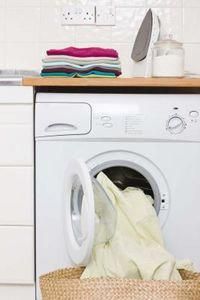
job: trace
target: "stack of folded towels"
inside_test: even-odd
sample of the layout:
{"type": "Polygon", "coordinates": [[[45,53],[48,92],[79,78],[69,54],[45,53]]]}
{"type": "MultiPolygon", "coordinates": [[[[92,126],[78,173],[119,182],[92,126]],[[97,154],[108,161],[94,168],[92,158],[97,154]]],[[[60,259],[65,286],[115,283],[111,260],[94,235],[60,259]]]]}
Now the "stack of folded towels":
{"type": "Polygon", "coordinates": [[[117,51],[113,49],[106,49],[98,47],[82,48],[69,47],[67,48],[58,50],[52,49],[47,51],[47,56],[43,60],[43,68],[41,72],[41,76],[46,77],[101,77],[114,78],[121,75],[121,67],[119,57],[117,51]]]}

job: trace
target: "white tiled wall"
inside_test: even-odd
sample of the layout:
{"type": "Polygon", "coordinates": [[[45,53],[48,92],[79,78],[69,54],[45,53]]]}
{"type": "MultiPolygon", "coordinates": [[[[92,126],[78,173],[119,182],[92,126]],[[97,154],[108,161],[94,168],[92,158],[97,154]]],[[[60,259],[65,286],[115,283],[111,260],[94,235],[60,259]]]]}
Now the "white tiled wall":
{"type": "Polygon", "coordinates": [[[148,8],[152,7],[159,16],[162,24],[162,35],[173,34],[174,38],[184,42],[186,51],[186,69],[191,72],[200,73],[200,0],[0,0],[0,68],[30,68],[40,69],[41,62],[41,58],[44,54],[46,49],[65,47],[72,45],[77,46],[99,46],[116,48],[120,52],[124,76],[131,76],[133,67],[130,57],[131,51],[136,34],[142,19],[148,8]],[[111,27],[79,26],[62,27],[60,20],[60,11],[63,4],[94,4],[108,5],[112,4],[116,6],[116,26],[111,27]]]}

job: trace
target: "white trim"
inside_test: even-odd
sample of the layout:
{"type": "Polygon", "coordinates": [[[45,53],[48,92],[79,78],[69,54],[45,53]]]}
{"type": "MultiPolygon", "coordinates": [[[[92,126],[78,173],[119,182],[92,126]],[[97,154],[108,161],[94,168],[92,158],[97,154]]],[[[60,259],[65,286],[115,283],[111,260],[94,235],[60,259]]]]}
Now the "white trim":
{"type": "Polygon", "coordinates": [[[83,265],[87,264],[89,259],[91,255],[92,250],[94,241],[95,227],[95,217],[94,198],[92,182],[89,174],[88,169],[84,161],[80,159],[71,160],[66,169],[66,173],[64,187],[65,187],[64,202],[64,207],[63,211],[64,215],[64,225],[66,241],[67,250],[71,260],[76,265],[83,265]],[[78,177],[82,185],[84,195],[83,199],[82,210],[81,214],[84,222],[81,225],[81,230],[83,234],[83,238],[80,245],[77,240],[74,233],[71,214],[71,195],[74,179],[78,177]]]}

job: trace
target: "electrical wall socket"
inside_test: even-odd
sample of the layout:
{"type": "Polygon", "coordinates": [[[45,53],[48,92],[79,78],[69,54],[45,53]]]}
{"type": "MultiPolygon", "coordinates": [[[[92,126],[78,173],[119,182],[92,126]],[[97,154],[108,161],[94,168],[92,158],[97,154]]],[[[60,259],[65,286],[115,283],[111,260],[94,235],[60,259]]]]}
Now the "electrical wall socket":
{"type": "Polygon", "coordinates": [[[96,6],[96,25],[105,25],[112,26],[116,24],[116,8],[113,6],[96,6]]]}
{"type": "Polygon", "coordinates": [[[83,5],[85,6],[77,5],[66,5],[68,6],[64,6],[61,13],[61,19],[62,25],[94,25],[95,23],[95,6],[91,5],[83,5]]]}

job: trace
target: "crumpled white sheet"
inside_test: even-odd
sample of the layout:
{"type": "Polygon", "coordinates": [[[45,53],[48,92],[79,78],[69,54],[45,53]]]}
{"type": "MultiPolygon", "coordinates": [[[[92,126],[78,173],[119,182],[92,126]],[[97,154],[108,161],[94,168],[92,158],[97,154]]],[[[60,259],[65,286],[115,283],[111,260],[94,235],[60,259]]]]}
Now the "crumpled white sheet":
{"type": "MultiPolygon", "coordinates": [[[[177,270],[175,258],[165,250],[161,231],[158,218],[152,205],[152,201],[151,197],[145,195],[143,191],[137,188],[129,187],[122,191],[112,183],[108,177],[104,173],[100,173],[97,178],[100,184],[101,184],[111,200],[117,212],[117,222],[115,234],[110,241],[94,246],[91,259],[81,277],[82,279],[96,277],[114,277],[129,278],[149,280],[182,280],[177,270]]],[[[102,199],[96,199],[98,202],[102,199]]]]}

